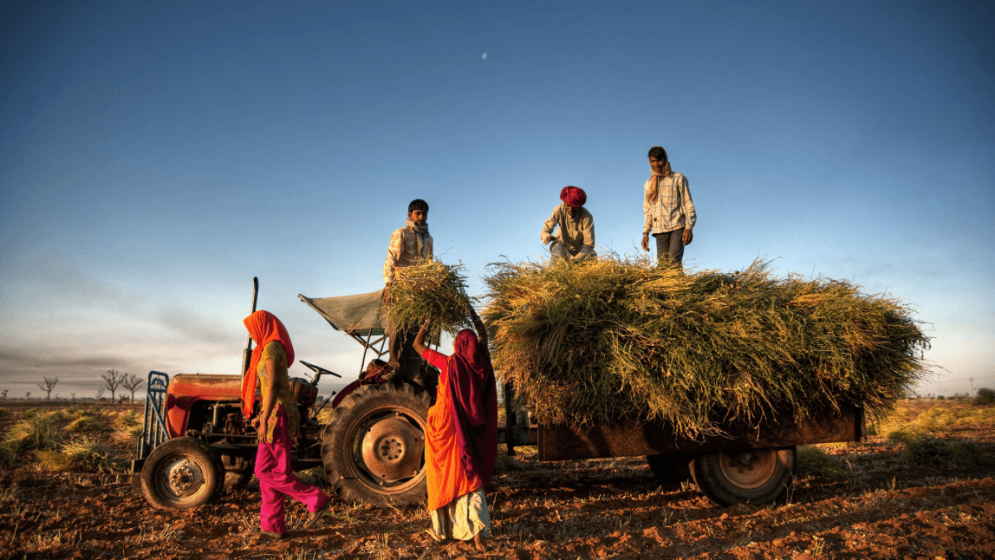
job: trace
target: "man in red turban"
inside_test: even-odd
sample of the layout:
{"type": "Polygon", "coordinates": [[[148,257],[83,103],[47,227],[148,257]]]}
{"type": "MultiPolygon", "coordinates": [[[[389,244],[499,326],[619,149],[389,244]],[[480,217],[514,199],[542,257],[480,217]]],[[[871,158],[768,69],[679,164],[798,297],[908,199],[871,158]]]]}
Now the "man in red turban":
{"type": "Polygon", "coordinates": [[[561,203],[553,211],[552,215],[544,223],[540,238],[543,243],[550,245],[550,253],[553,258],[562,258],[577,262],[595,255],[594,244],[595,243],[593,217],[589,211],[583,207],[587,199],[586,194],[583,189],[573,186],[567,186],[562,189],[560,195],[561,203]],[[559,233],[553,233],[559,225],[559,233]]]}

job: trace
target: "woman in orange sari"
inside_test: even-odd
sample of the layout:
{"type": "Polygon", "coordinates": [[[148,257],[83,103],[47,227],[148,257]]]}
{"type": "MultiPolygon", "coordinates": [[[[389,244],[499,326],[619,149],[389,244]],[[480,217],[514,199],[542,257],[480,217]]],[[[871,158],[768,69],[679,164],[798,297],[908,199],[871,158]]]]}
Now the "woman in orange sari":
{"type": "Polygon", "coordinates": [[[497,454],[497,402],[495,378],[487,346],[487,333],[477,314],[471,311],[476,333],[466,328],[456,336],[452,356],[447,356],[424,346],[429,323],[427,319],[416,336],[413,347],[429,363],[441,371],[435,404],[429,409],[427,426],[425,455],[428,492],[428,507],[432,520],[432,534],[438,539],[473,540],[478,551],[484,552],[483,538],[490,538],[491,525],[483,486],[490,480],[497,454]]]}
{"type": "Polygon", "coordinates": [[[258,433],[258,445],[254,471],[259,481],[262,498],[260,517],[260,530],[253,532],[260,536],[273,539],[283,539],[286,533],[284,506],[284,496],[288,495],[304,504],[310,513],[304,524],[305,530],[315,525],[329,506],[330,500],[319,488],[300,482],[291,470],[291,447],[296,438],[300,419],[296,400],[290,385],[288,369],[294,358],[294,349],[283,323],[267,311],[260,310],[245,318],[244,323],[256,345],[242,383],[243,416],[250,418],[254,411],[256,386],[259,385],[262,400],[260,413],[252,422],[258,433]]]}

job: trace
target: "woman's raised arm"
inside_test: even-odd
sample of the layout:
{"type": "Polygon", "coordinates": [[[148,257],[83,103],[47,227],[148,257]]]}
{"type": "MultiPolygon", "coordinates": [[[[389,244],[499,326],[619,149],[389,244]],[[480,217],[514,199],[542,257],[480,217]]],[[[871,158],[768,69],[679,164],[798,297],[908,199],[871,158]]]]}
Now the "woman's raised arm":
{"type": "Polygon", "coordinates": [[[419,330],[413,342],[413,349],[421,356],[426,349],[425,342],[425,338],[427,335],[428,327],[432,318],[427,318],[419,330]]]}
{"type": "Polygon", "coordinates": [[[486,349],[488,343],[487,332],[482,320],[471,306],[470,311],[472,321],[477,332],[478,339],[478,343],[483,345],[486,349]]]}

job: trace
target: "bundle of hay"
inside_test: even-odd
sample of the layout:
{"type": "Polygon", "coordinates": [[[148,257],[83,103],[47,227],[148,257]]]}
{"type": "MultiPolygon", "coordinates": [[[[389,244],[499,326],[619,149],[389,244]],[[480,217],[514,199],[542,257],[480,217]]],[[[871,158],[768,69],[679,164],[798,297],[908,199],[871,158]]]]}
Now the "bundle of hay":
{"type": "Polygon", "coordinates": [[[824,279],[772,278],[765,262],[755,262],[744,273],[682,272],[680,268],[658,268],[647,259],[626,260],[604,256],[574,264],[559,260],[548,263],[500,264],[487,280],[490,302],[482,315],[491,335],[493,364],[503,377],[514,382],[520,398],[532,407],[537,420],[547,423],[602,423],[620,419],[664,421],[689,438],[722,432],[717,425],[736,417],[757,424],[766,416],[792,414],[797,420],[842,403],[862,403],[872,412],[887,409],[925,374],[922,354],[929,342],[903,304],[887,297],[862,295],[852,283],[824,279]]]}
{"type": "Polygon", "coordinates": [[[434,316],[429,334],[431,340],[437,340],[441,330],[454,336],[464,328],[472,328],[470,317],[471,302],[467,295],[465,277],[461,274],[463,264],[447,265],[435,260],[428,260],[415,265],[395,269],[394,279],[389,289],[389,301],[387,312],[389,320],[403,330],[418,329],[427,317],[434,316]]]}

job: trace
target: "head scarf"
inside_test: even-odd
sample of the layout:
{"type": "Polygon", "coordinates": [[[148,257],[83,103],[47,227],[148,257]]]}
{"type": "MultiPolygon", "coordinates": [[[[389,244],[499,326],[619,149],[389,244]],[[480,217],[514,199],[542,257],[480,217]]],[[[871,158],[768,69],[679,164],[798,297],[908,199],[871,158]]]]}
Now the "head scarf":
{"type": "Polygon", "coordinates": [[[468,475],[476,474],[485,484],[489,481],[494,469],[497,453],[497,405],[495,377],[487,348],[479,344],[477,336],[471,329],[464,329],[456,337],[453,354],[446,360],[455,415],[457,440],[460,448],[460,462],[468,475]]]}
{"type": "Polygon", "coordinates": [[[560,195],[560,199],[566,204],[574,208],[582,206],[586,203],[586,194],[584,190],[578,187],[572,186],[567,186],[562,189],[560,195]]]}
{"type": "Polygon", "coordinates": [[[411,232],[416,234],[417,250],[419,255],[423,254],[424,248],[425,237],[428,233],[428,226],[427,222],[420,225],[410,219],[406,219],[406,228],[411,232]]]}
{"type": "Polygon", "coordinates": [[[241,390],[243,415],[246,419],[252,416],[257,380],[258,365],[264,349],[267,344],[274,341],[280,342],[286,352],[288,368],[294,361],[294,350],[289,336],[282,322],[272,314],[264,310],[259,310],[244,319],[244,323],[252,339],[256,342],[256,346],[252,351],[249,368],[243,375],[241,390]]]}
{"type": "Polygon", "coordinates": [[[646,200],[651,204],[656,204],[659,193],[659,182],[671,174],[671,168],[669,160],[665,165],[663,172],[659,173],[653,171],[650,179],[651,187],[646,193],[646,200]]]}

